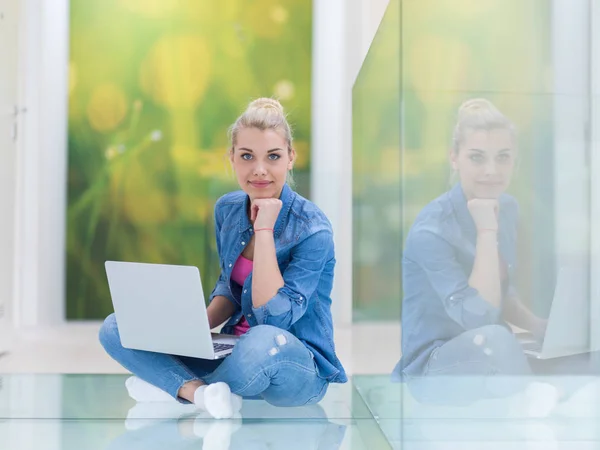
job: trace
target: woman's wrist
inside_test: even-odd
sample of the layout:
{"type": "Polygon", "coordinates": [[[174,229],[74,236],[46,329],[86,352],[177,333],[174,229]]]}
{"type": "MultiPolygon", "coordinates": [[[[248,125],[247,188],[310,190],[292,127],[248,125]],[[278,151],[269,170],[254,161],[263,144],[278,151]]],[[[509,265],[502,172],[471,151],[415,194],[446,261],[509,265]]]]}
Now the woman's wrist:
{"type": "Polygon", "coordinates": [[[274,229],[269,227],[261,227],[257,228],[254,228],[254,232],[269,232],[273,233],[274,231],[274,229]]]}
{"type": "Polygon", "coordinates": [[[498,228],[496,227],[489,227],[485,228],[478,228],[477,231],[478,234],[490,233],[494,233],[495,235],[498,231],[498,228]]]}

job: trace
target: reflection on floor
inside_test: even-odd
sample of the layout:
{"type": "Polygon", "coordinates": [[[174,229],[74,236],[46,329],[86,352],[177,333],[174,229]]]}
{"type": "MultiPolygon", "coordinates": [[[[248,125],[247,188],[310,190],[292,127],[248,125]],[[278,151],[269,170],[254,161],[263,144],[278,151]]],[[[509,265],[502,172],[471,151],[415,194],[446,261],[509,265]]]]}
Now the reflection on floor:
{"type": "Polygon", "coordinates": [[[126,375],[0,375],[2,386],[0,393],[0,449],[36,450],[43,449],[157,449],[186,448],[219,449],[321,449],[391,449],[369,410],[350,383],[343,385],[332,385],[321,404],[295,408],[277,408],[258,400],[245,400],[239,417],[232,420],[215,421],[191,406],[174,403],[136,403],[128,397],[125,388],[126,375]]]}
{"type": "MultiPolygon", "coordinates": [[[[346,385],[333,385],[319,405],[295,408],[277,408],[256,400],[245,400],[240,417],[223,421],[211,420],[192,406],[172,403],[137,404],[128,397],[124,385],[127,375],[0,375],[0,449],[32,450],[47,449],[152,449],[191,448],[214,449],[358,449],[378,450],[393,449],[541,449],[539,450],[600,448],[600,406],[600,380],[588,376],[557,380],[573,387],[568,396],[540,415],[539,402],[546,404],[544,398],[520,388],[532,380],[494,377],[494,393],[500,385],[505,394],[475,398],[472,392],[468,392],[469,401],[463,401],[461,390],[481,384],[481,379],[437,379],[416,384],[391,382],[389,376],[355,376],[346,385]]],[[[558,381],[548,378],[535,382],[552,383],[558,381]]]]}
{"type": "Polygon", "coordinates": [[[351,382],[369,409],[392,448],[397,449],[441,449],[445,450],[482,449],[528,449],[551,450],[564,448],[571,450],[600,448],[600,379],[588,376],[537,377],[533,379],[520,377],[434,377],[430,379],[413,380],[403,383],[391,383],[388,376],[355,376],[351,382]],[[543,390],[533,390],[528,387],[548,384],[568,386],[570,393],[551,407],[543,390]],[[475,388],[482,385],[485,380],[485,392],[475,392],[475,388]]]}

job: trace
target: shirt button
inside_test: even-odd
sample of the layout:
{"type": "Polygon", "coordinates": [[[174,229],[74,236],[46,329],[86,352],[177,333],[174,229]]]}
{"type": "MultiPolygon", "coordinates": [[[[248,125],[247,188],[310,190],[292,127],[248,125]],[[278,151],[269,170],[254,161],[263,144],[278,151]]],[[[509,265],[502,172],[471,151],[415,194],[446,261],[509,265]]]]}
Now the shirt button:
{"type": "Polygon", "coordinates": [[[247,293],[247,290],[242,291],[245,293],[247,293]]]}
{"type": "Polygon", "coordinates": [[[229,267],[232,267],[232,264],[230,262],[229,267]]]}
{"type": "Polygon", "coordinates": [[[241,242],[241,245],[245,245],[246,243],[245,242],[241,242]]]}
{"type": "Polygon", "coordinates": [[[252,314],[248,314],[248,317],[251,318],[252,316],[252,314]]]}

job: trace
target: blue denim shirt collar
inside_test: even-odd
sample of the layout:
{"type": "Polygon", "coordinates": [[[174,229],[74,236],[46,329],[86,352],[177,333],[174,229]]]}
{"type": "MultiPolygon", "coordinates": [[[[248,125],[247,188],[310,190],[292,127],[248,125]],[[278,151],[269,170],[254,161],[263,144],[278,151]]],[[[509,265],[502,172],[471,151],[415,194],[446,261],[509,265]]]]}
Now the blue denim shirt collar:
{"type": "MultiPolygon", "coordinates": [[[[274,234],[275,238],[279,237],[284,227],[285,221],[294,199],[294,191],[285,182],[279,198],[282,202],[282,206],[274,227],[274,234]]],[[[239,226],[239,234],[243,233],[251,229],[252,225],[247,215],[250,205],[250,199],[247,194],[245,198],[244,206],[240,213],[239,226]]]]}

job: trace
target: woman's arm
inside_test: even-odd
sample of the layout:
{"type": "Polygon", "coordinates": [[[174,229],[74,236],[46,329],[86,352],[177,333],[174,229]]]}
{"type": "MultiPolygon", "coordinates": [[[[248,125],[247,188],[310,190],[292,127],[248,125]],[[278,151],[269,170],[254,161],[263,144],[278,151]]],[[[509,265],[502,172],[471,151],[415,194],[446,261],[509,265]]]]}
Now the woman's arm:
{"type": "Polygon", "coordinates": [[[427,229],[418,229],[410,232],[405,247],[403,262],[403,284],[406,290],[413,292],[428,292],[429,286],[438,297],[442,306],[449,317],[466,330],[474,329],[487,325],[498,323],[501,315],[501,310],[482,297],[477,289],[468,284],[470,275],[456,257],[456,248],[440,235],[427,229]],[[428,286],[419,285],[426,282],[428,286]],[[422,277],[421,273],[425,275],[426,280],[422,277]]]}
{"type": "Polygon", "coordinates": [[[233,303],[226,297],[221,295],[216,295],[212,300],[207,309],[207,313],[209,322],[210,329],[213,329],[223,323],[232,316],[236,309],[233,303]]]}
{"type": "Polygon", "coordinates": [[[501,303],[502,293],[500,275],[499,255],[497,245],[497,232],[490,229],[479,231],[477,237],[475,260],[471,274],[469,278],[469,285],[478,291],[481,297],[495,307],[499,307],[501,303]]]}
{"type": "MultiPolygon", "coordinates": [[[[283,281],[280,288],[261,306],[253,306],[253,312],[258,324],[265,324],[288,330],[304,315],[309,305],[310,300],[317,289],[324,270],[332,271],[335,260],[334,253],[333,235],[329,229],[322,229],[298,242],[291,251],[289,263],[281,276],[283,281]]],[[[254,287],[253,290],[253,304],[258,303],[254,298],[254,287]]],[[[261,290],[266,297],[266,290],[261,290]]],[[[255,263],[256,261],[256,246],[255,248],[255,263]]],[[[256,281],[253,278],[253,286],[256,281]]],[[[329,276],[333,276],[330,271],[329,276]]]]}
{"type": "Polygon", "coordinates": [[[298,241],[290,253],[290,262],[282,275],[276,257],[273,229],[281,207],[281,201],[277,199],[256,199],[251,206],[251,220],[254,220],[255,238],[252,292],[253,312],[258,323],[271,325],[284,329],[288,329],[303,316],[308,307],[309,300],[317,289],[321,275],[326,266],[334,262],[333,236],[330,229],[324,228],[298,241]]]}
{"type": "Polygon", "coordinates": [[[274,227],[278,216],[282,206],[281,200],[273,198],[267,199],[255,199],[251,205],[251,220],[254,224],[255,240],[252,285],[252,300],[254,309],[265,305],[285,284],[277,263],[274,236],[274,227]]]}
{"type": "Polygon", "coordinates": [[[515,292],[511,292],[507,297],[503,309],[504,317],[506,321],[516,326],[532,333],[539,339],[542,339],[545,333],[547,324],[547,320],[538,317],[525,306],[515,292]]]}
{"type": "Polygon", "coordinates": [[[277,260],[273,233],[269,231],[257,231],[255,237],[252,286],[252,299],[253,307],[257,308],[264,305],[277,294],[278,290],[284,286],[285,284],[279,268],[277,260]]]}
{"type": "Polygon", "coordinates": [[[478,291],[480,296],[496,308],[500,306],[502,297],[499,254],[497,245],[499,204],[497,200],[491,199],[472,199],[466,204],[477,229],[477,236],[474,266],[469,277],[469,285],[478,291]]]}

